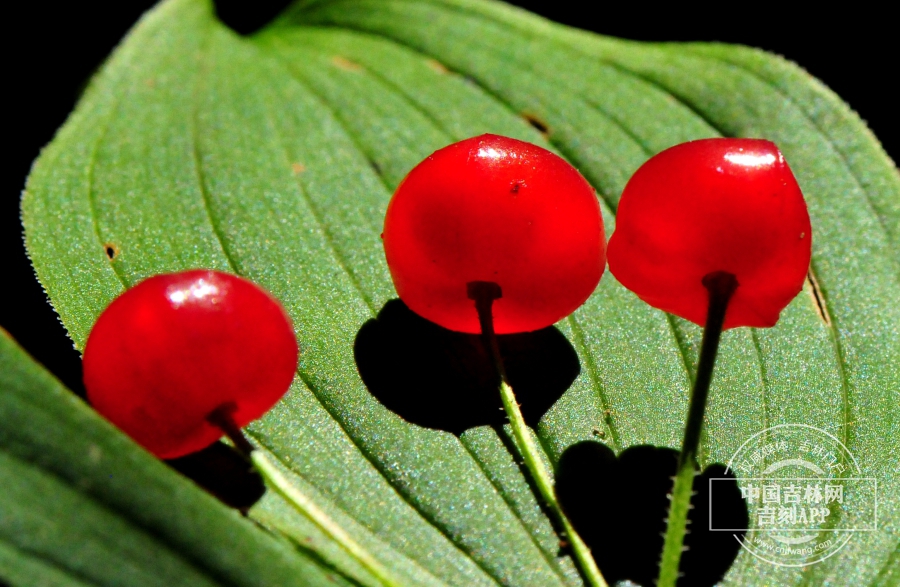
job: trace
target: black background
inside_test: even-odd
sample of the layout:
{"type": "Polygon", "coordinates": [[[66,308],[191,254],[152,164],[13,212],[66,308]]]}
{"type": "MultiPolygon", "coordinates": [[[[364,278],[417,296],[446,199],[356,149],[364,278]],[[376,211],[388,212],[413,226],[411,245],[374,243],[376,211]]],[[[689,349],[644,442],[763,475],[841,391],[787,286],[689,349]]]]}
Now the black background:
{"type": "MultiPolygon", "coordinates": [[[[25,255],[19,218],[19,197],[31,164],[73,107],[84,84],[134,22],[154,2],[131,0],[109,4],[94,2],[22,2],[4,10],[3,26],[7,57],[5,157],[0,190],[0,255],[3,271],[0,323],[32,354],[72,387],[80,387],[79,359],[37,281],[25,255]]],[[[803,66],[839,94],[865,119],[895,160],[900,152],[900,137],[887,104],[897,104],[897,92],[888,85],[897,78],[899,49],[888,27],[896,20],[884,13],[852,5],[830,13],[786,12],[776,3],[752,3],[716,4],[714,9],[677,2],[664,9],[643,2],[617,3],[557,2],[518,2],[521,6],[554,20],[609,35],[642,40],[673,41],[723,41],[760,47],[783,55],[803,66]]],[[[278,2],[233,1],[219,2],[220,13],[237,28],[247,29],[262,23],[278,2]]]]}

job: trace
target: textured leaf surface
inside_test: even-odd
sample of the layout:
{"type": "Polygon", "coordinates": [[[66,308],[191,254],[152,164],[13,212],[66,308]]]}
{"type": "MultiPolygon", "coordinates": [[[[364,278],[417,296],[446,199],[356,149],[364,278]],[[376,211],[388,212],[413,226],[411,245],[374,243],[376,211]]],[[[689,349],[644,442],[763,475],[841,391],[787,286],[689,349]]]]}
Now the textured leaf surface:
{"type": "MultiPolygon", "coordinates": [[[[354,341],[360,328],[394,296],[378,236],[391,191],[414,164],[445,144],[488,131],[541,144],[567,157],[598,188],[609,230],[619,196],[630,174],[652,154],[681,141],[719,135],[764,137],[779,143],[806,194],[814,229],[814,272],[821,308],[809,283],[773,329],[728,331],[714,381],[701,457],[704,463],[727,461],[746,438],[774,424],[800,422],[832,431],[854,452],[866,475],[879,479],[879,531],[859,536],[827,562],[801,569],[775,567],[743,553],[727,578],[737,584],[883,583],[896,580],[900,491],[897,478],[900,341],[900,175],[855,113],[798,67],[756,50],[722,45],[647,45],[604,38],[564,28],[498,4],[465,0],[334,0],[300,3],[268,29],[246,40],[220,25],[202,0],[170,0],[148,15],[116,52],[31,174],[23,206],[27,245],[38,274],[79,349],[99,312],[124,288],[154,273],[201,266],[236,272],[264,285],[282,300],[293,318],[302,349],[301,365],[291,393],[250,432],[351,534],[415,585],[578,585],[580,580],[507,447],[503,432],[485,426],[454,435],[411,425],[382,406],[362,383],[353,360],[354,341]]],[[[581,374],[535,430],[551,462],[571,443],[601,436],[617,451],[642,442],[677,447],[700,336],[697,328],[645,306],[607,274],[586,306],[558,325],[579,355],[581,374]]],[[[364,585],[373,580],[271,495],[254,508],[251,516],[364,585]]]]}

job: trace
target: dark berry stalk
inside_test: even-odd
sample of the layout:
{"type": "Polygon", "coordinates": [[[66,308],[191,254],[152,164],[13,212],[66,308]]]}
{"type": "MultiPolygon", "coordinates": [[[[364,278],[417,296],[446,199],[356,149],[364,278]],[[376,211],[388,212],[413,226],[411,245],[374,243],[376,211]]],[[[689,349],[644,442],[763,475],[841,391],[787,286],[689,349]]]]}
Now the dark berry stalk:
{"type": "Polygon", "coordinates": [[[698,468],[696,458],[705,410],[724,321],[729,302],[738,284],[734,274],[718,271],[706,275],[703,279],[703,285],[708,290],[709,302],[697,373],[691,395],[683,440],[676,473],[661,560],[657,587],[674,587],[678,577],[678,571],[686,530],[694,477],[698,468]]]}
{"type": "Polygon", "coordinates": [[[579,536],[561,508],[555,494],[552,477],[542,458],[531,432],[528,428],[507,377],[493,325],[492,308],[494,300],[503,297],[500,286],[492,282],[469,282],[467,287],[469,299],[474,300],[485,345],[490,355],[500,378],[499,389],[504,409],[509,419],[516,443],[527,467],[543,500],[556,515],[564,530],[576,561],[588,585],[595,587],[608,587],[590,552],[589,548],[579,536]]]}

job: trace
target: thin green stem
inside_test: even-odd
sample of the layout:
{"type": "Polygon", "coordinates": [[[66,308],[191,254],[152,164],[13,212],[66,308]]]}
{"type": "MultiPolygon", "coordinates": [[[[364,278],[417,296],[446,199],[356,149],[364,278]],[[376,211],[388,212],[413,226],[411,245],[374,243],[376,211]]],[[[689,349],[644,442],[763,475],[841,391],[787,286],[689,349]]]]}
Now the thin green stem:
{"type": "Polygon", "coordinates": [[[235,446],[250,461],[269,487],[277,493],[299,513],[311,522],[329,538],[335,542],[385,587],[403,587],[404,583],[395,576],[381,563],[356,541],[308,497],[290,482],[270,460],[259,450],[252,446],[234,422],[232,416],[234,405],[223,405],[210,414],[208,420],[222,430],[235,446]]]}
{"type": "Polygon", "coordinates": [[[322,510],[304,494],[291,484],[266,456],[260,450],[255,450],[250,453],[250,459],[257,471],[261,474],[267,485],[273,489],[297,511],[309,520],[320,530],[339,545],[385,587],[402,587],[403,583],[348,534],[322,510]]]}
{"type": "Polygon", "coordinates": [[[672,492],[670,497],[671,501],[657,587],[674,587],[679,576],[678,572],[686,531],[694,480],[697,468],[696,458],[706,405],[725,316],[730,299],[738,285],[735,275],[725,272],[714,272],[705,276],[702,281],[709,294],[709,302],[696,378],[691,395],[682,445],[672,492]]]}
{"type": "Polygon", "coordinates": [[[498,285],[491,282],[472,282],[468,284],[468,296],[475,301],[484,340],[500,378],[499,389],[504,409],[509,419],[515,440],[527,468],[537,487],[541,497],[557,517],[566,535],[574,556],[587,583],[593,587],[607,587],[607,584],[595,562],[588,547],[577,533],[560,506],[555,494],[551,475],[541,457],[540,451],[525,421],[511,386],[509,384],[494,328],[491,310],[493,300],[501,297],[502,293],[498,285]]]}

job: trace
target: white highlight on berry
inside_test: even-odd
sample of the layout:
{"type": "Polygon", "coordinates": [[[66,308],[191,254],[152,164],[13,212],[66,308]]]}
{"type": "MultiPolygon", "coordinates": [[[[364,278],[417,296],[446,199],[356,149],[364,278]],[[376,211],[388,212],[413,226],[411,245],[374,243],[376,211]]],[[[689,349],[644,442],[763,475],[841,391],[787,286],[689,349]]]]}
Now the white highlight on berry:
{"type": "Polygon", "coordinates": [[[504,152],[496,149],[492,147],[483,147],[478,149],[477,155],[480,157],[485,157],[494,159],[498,159],[503,157],[508,154],[504,152]]]}
{"type": "Polygon", "coordinates": [[[747,167],[762,167],[772,165],[777,160],[774,154],[769,153],[762,155],[743,153],[728,153],[724,155],[725,159],[735,164],[747,167]]]}
{"type": "MultiPolygon", "coordinates": [[[[167,291],[167,298],[177,307],[181,305],[190,298],[197,300],[202,300],[221,293],[219,289],[216,285],[209,283],[202,279],[199,279],[188,288],[173,288],[167,291]]],[[[215,303],[215,299],[209,299],[210,302],[215,303]]]]}

